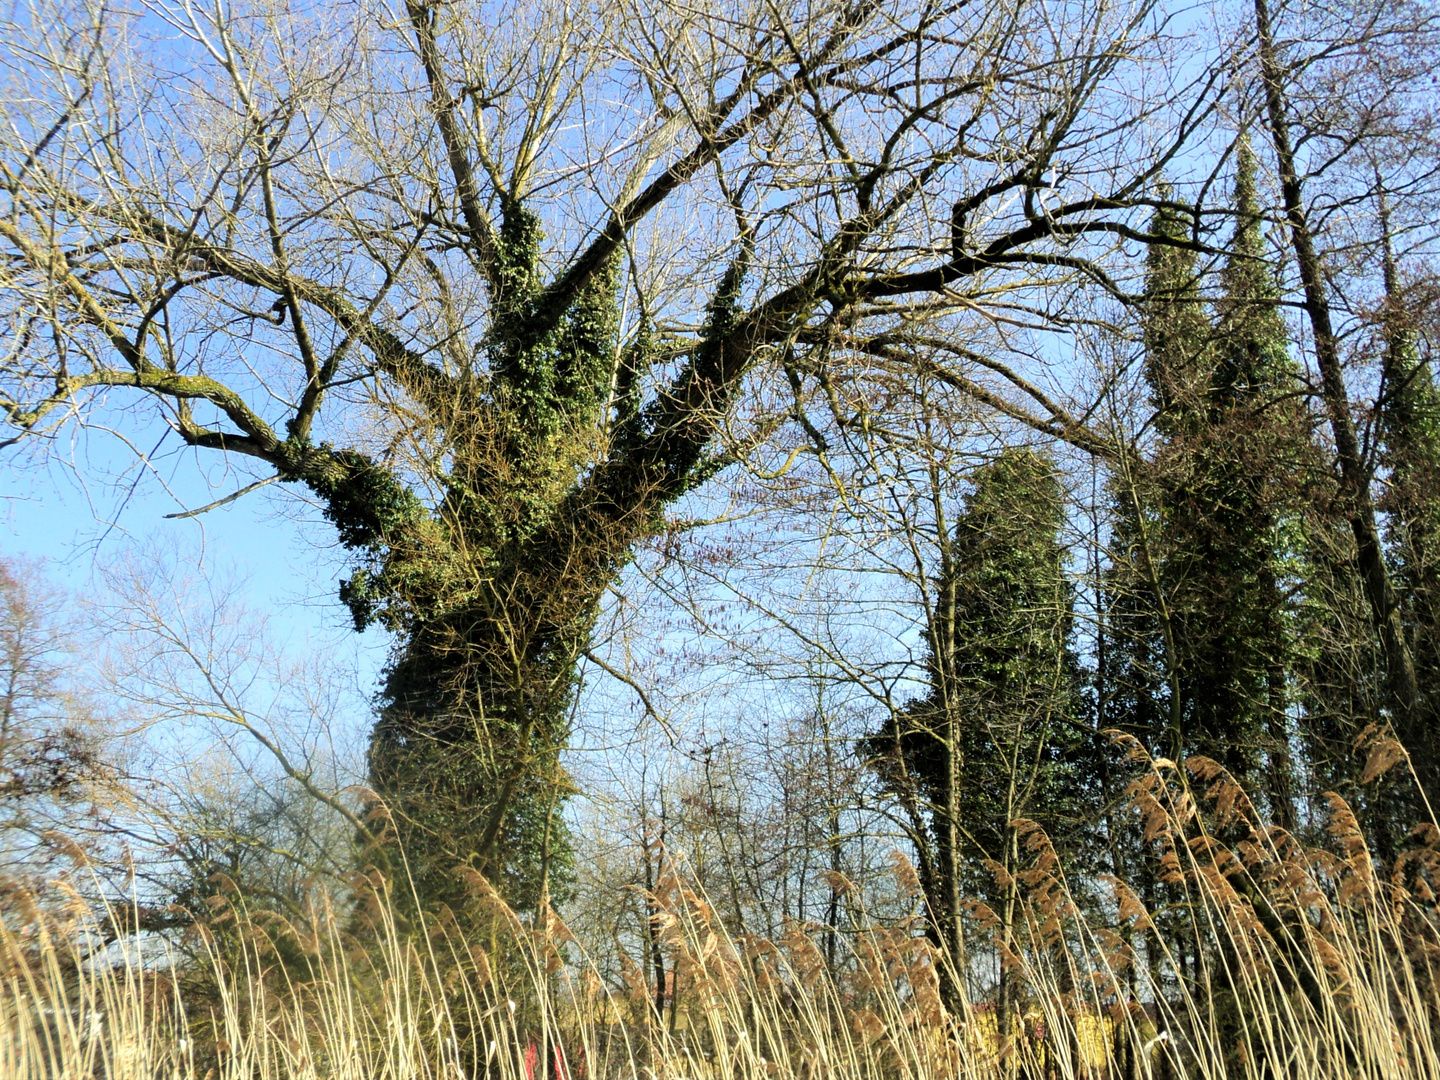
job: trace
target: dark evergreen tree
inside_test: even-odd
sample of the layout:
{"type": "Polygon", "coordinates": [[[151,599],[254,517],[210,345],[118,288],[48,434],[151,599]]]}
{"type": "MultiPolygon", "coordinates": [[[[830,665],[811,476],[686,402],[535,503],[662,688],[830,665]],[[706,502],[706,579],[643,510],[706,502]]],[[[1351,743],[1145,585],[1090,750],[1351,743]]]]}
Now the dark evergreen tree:
{"type": "MultiPolygon", "coordinates": [[[[1189,221],[1168,201],[1153,215],[1151,234],[1173,242],[1152,242],[1147,249],[1146,286],[1143,314],[1145,373],[1155,411],[1155,428],[1166,441],[1198,437],[1203,431],[1214,366],[1212,330],[1200,291],[1200,274],[1195,251],[1186,245],[1192,238],[1189,221]]],[[[1168,199],[1169,191],[1162,187],[1162,198],[1168,199]]]]}
{"type": "Polygon", "coordinates": [[[1038,821],[1061,851],[1078,844],[1086,815],[1084,785],[1092,774],[1083,764],[1093,742],[1078,722],[1080,671],[1071,646],[1073,592],[1064,572],[1065,549],[1059,537],[1065,502],[1056,468],[1049,459],[1029,449],[1008,449],[972,475],[973,488],[955,525],[947,566],[936,583],[934,607],[928,614],[927,692],[866,740],[863,748],[889,791],[921,808],[926,830],[918,837],[926,896],[940,940],[949,940],[960,896],[994,895],[996,878],[985,859],[1014,870],[1010,822],[1019,816],[1038,821]]]}
{"type": "Polygon", "coordinates": [[[1111,482],[1109,564],[1104,572],[1102,602],[1104,607],[1105,663],[1098,672],[1097,706],[1101,730],[1119,730],[1140,740],[1152,753],[1170,755],[1179,752],[1179,722],[1172,718],[1171,662],[1165,620],[1157,599],[1156,547],[1160,522],[1153,509],[1146,479],[1133,469],[1111,482]]]}
{"type": "Polygon", "coordinates": [[[1237,222],[1221,277],[1222,293],[1216,305],[1217,342],[1211,423],[1214,470],[1211,515],[1201,524],[1211,550],[1222,559],[1205,585],[1223,622],[1211,636],[1201,638],[1206,651],[1196,683],[1197,708],[1206,712],[1200,724],[1219,734],[1226,724],[1225,710],[1230,709],[1236,737],[1259,744],[1263,777],[1274,819],[1285,827],[1294,827],[1296,783],[1290,751],[1291,615],[1285,597],[1285,579],[1294,573],[1298,519],[1307,485],[1319,469],[1286,326],[1279,307],[1279,289],[1266,253],[1255,183],[1255,163],[1247,137],[1238,141],[1233,211],[1237,222]]]}
{"type": "MultiPolygon", "coordinates": [[[[1104,575],[1105,683],[1098,691],[1101,727],[1134,736],[1154,757],[1183,758],[1187,745],[1176,620],[1171,524],[1166,512],[1164,476],[1160,463],[1133,454],[1117,464],[1109,483],[1111,510],[1110,564],[1104,575]]],[[[1210,328],[1199,286],[1199,270],[1194,251],[1178,245],[1192,237],[1188,221],[1170,205],[1162,205],[1152,220],[1152,233],[1177,241],[1175,245],[1152,244],[1147,254],[1145,299],[1141,313],[1144,336],[1144,376],[1150,390],[1158,452],[1200,436],[1212,345],[1210,328]]],[[[1125,870],[1166,939],[1183,943],[1188,929],[1173,903],[1173,887],[1162,884],[1154,855],[1137,830],[1126,830],[1111,838],[1112,873],[1125,870]]],[[[1142,932],[1150,979],[1159,987],[1169,975],[1142,932]]]]}
{"type": "MultiPolygon", "coordinates": [[[[1112,512],[1111,561],[1105,584],[1108,684],[1100,693],[1102,724],[1135,736],[1155,755],[1177,757],[1184,753],[1170,582],[1166,575],[1170,545],[1158,470],[1154,462],[1131,456],[1116,469],[1110,484],[1112,512]]],[[[1167,202],[1153,216],[1151,233],[1174,240],[1174,244],[1153,243],[1147,252],[1146,291],[1142,314],[1144,337],[1144,371],[1161,448],[1199,436],[1210,363],[1211,329],[1199,288],[1199,271],[1194,251],[1181,245],[1191,236],[1186,220],[1167,202]]]]}
{"type": "MultiPolygon", "coordinates": [[[[1293,823],[1294,781],[1290,753],[1286,607],[1283,594],[1285,532],[1297,498],[1292,481],[1307,458],[1308,434],[1273,275],[1266,260],[1255,191],[1253,158],[1243,138],[1239,146],[1234,207],[1236,225],[1211,318],[1201,292],[1196,257],[1178,246],[1151,245],[1144,317],[1147,381],[1151,388],[1158,438],[1151,460],[1129,462],[1111,485],[1117,510],[1108,616],[1115,688],[1106,695],[1114,725],[1141,738],[1154,753],[1175,757],[1198,753],[1214,758],[1252,789],[1268,788],[1276,820],[1293,823]]],[[[1152,231],[1184,240],[1186,226],[1172,210],[1161,208],[1152,231]]]]}
{"type": "Polygon", "coordinates": [[[1390,245],[1387,220],[1384,253],[1385,304],[1382,315],[1384,357],[1382,390],[1379,401],[1379,430],[1386,484],[1379,506],[1386,517],[1386,542],[1402,624],[1413,658],[1421,698],[1417,715],[1402,721],[1401,734],[1426,800],[1410,800],[1410,820],[1396,823],[1407,827],[1430,816],[1424,803],[1440,807],[1440,753],[1434,745],[1440,698],[1440,395],[1427,353],[1422,350],[1411,300],[1404,293],[1390,245]]]}

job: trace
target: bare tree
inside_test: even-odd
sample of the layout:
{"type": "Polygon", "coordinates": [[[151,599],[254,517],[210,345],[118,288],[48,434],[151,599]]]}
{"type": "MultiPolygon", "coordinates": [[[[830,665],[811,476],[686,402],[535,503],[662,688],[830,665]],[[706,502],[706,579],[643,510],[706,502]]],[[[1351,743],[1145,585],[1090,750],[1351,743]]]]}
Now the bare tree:
{"type": "Polygon", "coordinates": [[[67,598],[45,580],[40,565],[11,559],[0,559],[0,846],[8,875],[38,874],[57,848],[69,847],[81,833],[79,822],[98,817],[116,774],[104,745],[105,728],[100,715],[81,690],[79,653],[84,642],[81,628],[64,625],[67,598]]]}
{"type": "MultiPolygon", "coordinates": [[[[1418,749],[1425,741],[1425,710],[1382,542],[1373,495],[1374,467],[1359,435],[1344,367],[1341,330],[1332,313],[1332,291],[1322,246],[1325,211],[1313,208],[1313,188],[1320,188],[1324,204],[1347,205],[1384,196],[1372,180],[1377,161],[1400,154],[1412,164],[1397,169],[1395,184],[1408,189],[1419,206],[1435,188],[1434,135],[1425,95],[1437,24],[1428,10],[1407,5],[1348,4],[1333,26],[1311,27],[1297,49],[1288,49],[1268,0],[1254,0],[1254,57],[1263,97],[1263,121],[1273,146],[1284,212],[1320,377],[1320,398],[1330,423],[1345,513],[1354,536],[1358,572],[1384,657],[1392,707],[1401,739],[1418,749]],[[1363,179],[1358,191],[1353,185],[1357,170],[1363,179]]],[[[1383,260],[1371,244],[1368,272],[1376,279],[1383,260]]]]}
{"type": "Polygon", "coordinates": [[[279,907],[296,916],[317,893],[344,891],[365,845],[381,828],[364,820],[361,755],[344,749],[363,728],[364,700],[349,684],[345,665],[323,649],[284,648],[263,614],[246,607],[241,579],[201,563],[195,551],[182,547],[128,552],[112,559],[102,572],[87,612],[104,644],[87,675],[105,702],[113,727],[126,735],[114,755],[124,774],[127,799],[103,824],[132,847],[132,864],[144,883],[143,900],[157,911],[172,901],[200,913],[200,901],[222,887],[213,875],[223,874],[255,904],[279,907]]]}
{"type": "Polygon", "coordinates": [[[0,397],[15,439],[38,441],[74,414],[137,430],[150,408],[186,446],[252,462],[254,482],[275,478],[308,489],[358,563],[342,594],[360,626],[378,619],[397,635],[369,757],[372,783],[391,804],[424,891],[445,894],[456,861],[496,872],[501,850],[524,850],[566,741],[575,672],[605,587],[672,504],[767,435],[777,419],[741,416],[755,377],[780,366],[794,386],[824,384],[836,356],[907,364],[922,341],[954,384],[1044,432],[1094,447],[1082,422],[1023,379],[985,388],[996,368],[953,340],[972,310],[1027,306],[1041,323],[1062,324],[1065,289],[1119,289],[1104,263],[1117,238],[1144,236],[1132,221],[1160,169],[1209,111],[1213,73],[1184,89],[1167,119],[1129,91],[1128,64],[1157,54],[1146,0],[1054,9],[1011,4],[739,4],[704,14],[659,0],[582,10],[542,4],[469,10],[412,0],[401,15],[367,5],[312,14],[264,0],[249,7],[158,5],[147,20],[122,22],[102,7],[29,5],[9,24],[3,153],[6,351],[0,397]]]}

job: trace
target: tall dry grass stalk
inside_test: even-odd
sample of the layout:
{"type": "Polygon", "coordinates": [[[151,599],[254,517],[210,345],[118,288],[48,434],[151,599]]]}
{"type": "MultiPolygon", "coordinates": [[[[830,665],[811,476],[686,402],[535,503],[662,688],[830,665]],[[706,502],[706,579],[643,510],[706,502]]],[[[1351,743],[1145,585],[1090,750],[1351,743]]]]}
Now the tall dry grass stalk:
{"type": "MultiPolygon", "coordinates": [[[[607,984],[553,910],[523,919],[504,905],[485,881],[471,874],[472,907],[407,921],[379,878],[363,878],[342,911],[320,903],[301,920],[248,910],[236,889],[220,895],[191,931],[192,958],[182,964],[158,943],[106,932],[134,922],[122,911],[98,909],[73,889],[43,903],[22,892],[9,896],[0,943],[4,988],[0,1011],[0,1080],[107,1077],[116,1080],[462,1080],[555,1080],[927,1080],[932,1077],[1135,1078],[1440,1078],[1434,880],[1440,861],[1440,830],[1417,829],[1415,847],[1383,875],[1373,863],[1347,806],[1331,798],[1328,846],[1311,847],[1259,822],[1245,794],[1212,762],[1193,758],[1184,772],[1168,762],[1147,760],[1130,793],[1159,873],[1151,891],[1165,900],[1165,910],[1150,911],[1128,884],[1108,879],[1104,902],[1079,902],[1096,882],[1071,882],[1045,834],[1028,822],[1014,823],[1028,859],[1006,890],[1020,900],[1008,922],[984,901],[971,905],[966,972],[931,947],[918,917],[881,926],[861,918],[845,934],[844,961],[829,966],[817,939],[827,928],[793,923],[777,941],[730,932],[676,864],[656,892],[660,936],[674,975],[661,1013],[648,977],[623,956],[614,985],[607,984]],[[1009,992],[998,1006],[985,964],[1001,972],[1009,992]]],[[[913,872],[898,864],[901,888],[914,889],[913,872]]]]}

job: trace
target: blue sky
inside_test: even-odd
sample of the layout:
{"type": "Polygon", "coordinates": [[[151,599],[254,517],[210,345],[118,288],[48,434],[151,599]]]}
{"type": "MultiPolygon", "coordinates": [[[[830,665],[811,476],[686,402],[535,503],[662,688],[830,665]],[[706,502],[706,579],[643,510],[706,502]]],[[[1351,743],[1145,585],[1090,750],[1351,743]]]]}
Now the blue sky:
{"type": "MultiPolygon", "coordinates": [[[[10,451],[0,475],[0,554],[43,560],[45,573],[53,584],[78,597],[97,589],[96,568],[126,552],[179,550],[192,555],[205,575],[240,576],[248,602],[272,614],[271,624],[288,652],[320,648],[354,655],[362,688],[371,689],[384,657],[385,639],[378,631],[357,636],[335,594],[345,566],[330,529],[306,504],[273,484],[199,516],[179,519],[165,516],[201,507],[229,495],[261,474],[247,475],[213,453],[198,456],[182,447],[173,433],[162,439],[158,425],[133,440],[151,466],[138,466],[136,451],[99,427],[66,427],[64,445],[51,444],[43,454],[10,451]]],[[[133,414],[126,434],[135,432],[133,414]]]]}

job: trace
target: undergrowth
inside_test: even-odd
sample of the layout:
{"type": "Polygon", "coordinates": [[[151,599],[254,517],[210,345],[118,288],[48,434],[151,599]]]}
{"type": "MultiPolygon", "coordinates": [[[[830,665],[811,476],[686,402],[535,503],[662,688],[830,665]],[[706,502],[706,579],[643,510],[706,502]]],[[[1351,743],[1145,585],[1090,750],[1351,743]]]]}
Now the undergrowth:
{"type": "MultiPolygon", "coordinates": [[[[137,919],[63,881],[42,895],[13,889],[6,897],[0,953],[0,1078],[207,1080],[683,1080],[925,1080],[932,1077],[1141,1078],[1440,1078],[1436,888],[1440,835],[1433,823],[1416,829],[1412,847],[1386,868],[1373,861],[1347,804],[1331,795],[1324,840],[1310,845],[1260,821],[1244,792],[1212,761],[1148,761],[1145,770],[1129,791],[1154,871],[1142,890],[1112,877],[1071,880],[1044,833],[1028,821],[1013,822],[1025,863],[996,884],[1013,905],[978,898],[967,907],[965,957],[945,956],[932,945],[922,918],[852,921],[834,964],[819,945],[831,928],[793,922],[775,941],[733,931],[674,863],[654,895],[656,923],[673,976],[660,995],[639,964],[623,955],[604,965],[583,953],[557,912],[517,915],[479,875],[462,871],[471,899],[462,907],[408,918],[379,874],[360,875],[350,896],[315,900],[302,918],[252,910],[239,888],[224,889],[180,938],[120,933],[137,919]]],[[[897,859],[901,886],[913,888],[913,871],[897,859]]]]}

